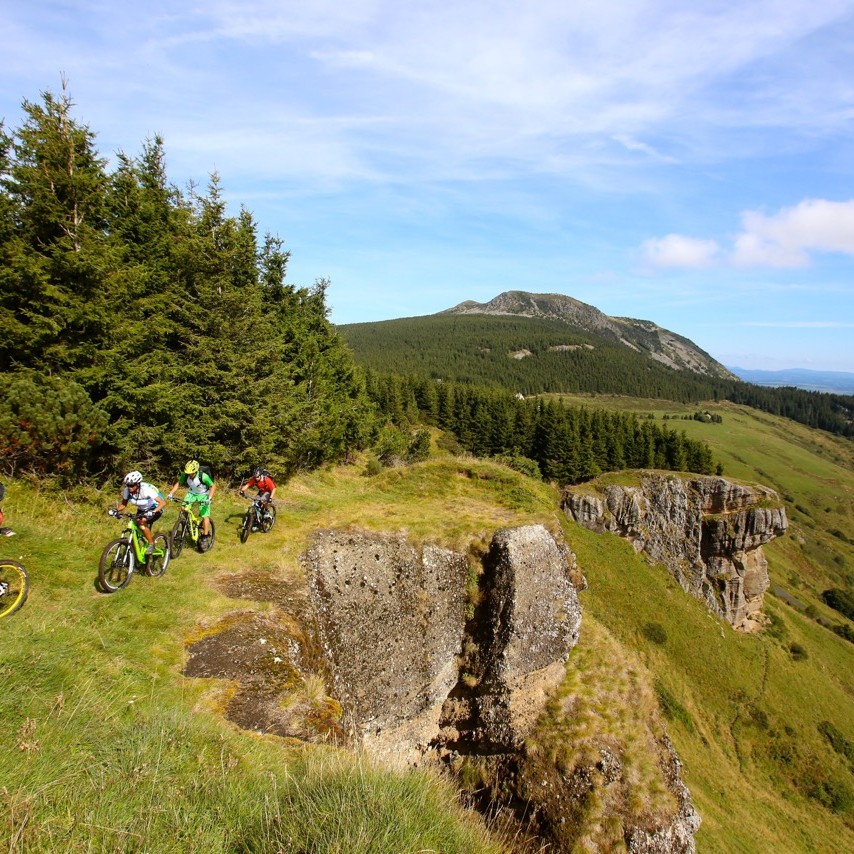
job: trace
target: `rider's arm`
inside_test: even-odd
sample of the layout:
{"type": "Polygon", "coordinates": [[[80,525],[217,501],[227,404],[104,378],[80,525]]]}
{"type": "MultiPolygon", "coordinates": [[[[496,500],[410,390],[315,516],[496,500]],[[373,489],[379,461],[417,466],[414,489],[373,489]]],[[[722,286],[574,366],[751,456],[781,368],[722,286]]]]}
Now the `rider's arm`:
{"type": "Polygon", "coordinates": [[[175,492],[176,492],[180,485],[179,481],[177,479],[176,481],[169,491],[168,495],[169,495],[170,498],[174,497],[175,492]]]}
{"type": "Polygon", "coordinates": [[[162,511],[166,506],[166,500],[159,493],[155,496],[156,504],[156,511],[162,511]]]}

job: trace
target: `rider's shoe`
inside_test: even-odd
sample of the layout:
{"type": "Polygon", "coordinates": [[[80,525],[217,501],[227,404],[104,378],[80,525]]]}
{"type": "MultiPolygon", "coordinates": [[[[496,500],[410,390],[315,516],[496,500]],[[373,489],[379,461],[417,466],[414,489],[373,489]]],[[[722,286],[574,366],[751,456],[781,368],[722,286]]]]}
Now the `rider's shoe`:
{"type": "Polygon", "coordinates": [[[0,536],[10,537],[15,535],[15,533],[12,529],[5,527],[0,527],[0,536]]]}
{"type": "Polygon", "coordinates": [[[153,554],[154,550],[154,545],[150,543],[147,547],[145,552],[146,556],[149,556],[153,554]]]}

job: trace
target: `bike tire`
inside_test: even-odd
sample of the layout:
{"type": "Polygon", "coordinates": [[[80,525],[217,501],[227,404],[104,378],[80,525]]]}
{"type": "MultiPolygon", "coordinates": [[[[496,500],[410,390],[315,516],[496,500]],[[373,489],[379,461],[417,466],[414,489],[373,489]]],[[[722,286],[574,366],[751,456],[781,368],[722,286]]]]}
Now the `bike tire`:
{"type": "Polygon", "coordinates": [[[165,533],[159,533],[154,536],[154,541],[155,551],[148,557],[146,574],[151,577],[161,577],[165,573],[171,558],[171,552],[169,539],[165,533]]]}
{"type": "Polygon", "coordinates": [[[101,556],[99,564],[99,582],[102,590],[107,593],[112,593],[127,586],[130,582],[135,566],[135,557],[132,544],[125,539],[119,538],[109,543],[105,548],[101,556]]]}
{"type": "Polygon", "coordinates": [[[244,515],[242,523],[239,532],[239,538],[241,543],[245,543],[247,540],[251,531],[253,518],[253,510],[250,506],[244,515]]]}
{"type": "Polygon", "coordinates": [[[29,582],[28,575],[23,565],[15,561],[3,559],[0,563],[0,584],[4,585],[6,589],[4,594],[0,599],[0,618],[6,617],[19,609],[27,599],[29,588],[29,582]]]}
{"type": "Polygon", "coordinates": [[[198,541],[198,551],[201,553],[205,553],[211,550],[215,542],[216,535],[214,522],[210,519],[210,536],[205,536],[200,533],[198,541]]]}
{"type": "Polygon", "coordinates": [[[262,520],[261,530],[265,533],[267,533],[273,528],[276,518],[276,508],[271,504],[268,508],[262,520]]]}
{"type": "Polygon", "coordinates": [[[170,533],[170,541],[171,545],[170,554],[171,559],[178,558],[182,552],[187,534],[187,528],[186,524],[182,519],[177,520],[170,533]]]}

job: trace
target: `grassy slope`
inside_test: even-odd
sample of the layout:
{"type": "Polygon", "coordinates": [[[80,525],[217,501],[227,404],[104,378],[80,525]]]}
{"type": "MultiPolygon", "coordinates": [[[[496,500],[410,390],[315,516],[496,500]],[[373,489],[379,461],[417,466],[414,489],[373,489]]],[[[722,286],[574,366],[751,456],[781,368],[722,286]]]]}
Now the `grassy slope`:
{"type": "MultiPolygon", "coordinates": [[[[49,496],[15,482],[3,507],[20,536],[0,544],[5,555],[22,559],[32,570],[33,590],[23,610],[0,626],[0,716],[11,749],[0,751],[0,838],[17,850],[134,850],[189,851],[286,850],[322,851],[499,850],[480,825],[454,808],[447,787],[425,774],[390,775],[330,748],[304,748],[238,731],[216,714],[220,686],[180,675],[187,640],[228,612],[274,606],[227,599],[214,585],[216,577],[258,568],[289,581],[301,578],[298,556],[316,527],[357,525],[378,530],[406,530],[414,540],[432,540],[463,549],[486,542],[497,527],[534,521],[563,527],[591,586],[582,596],[588,629],[582,644],[613,637],[631,651],[668,703],[671,734],[685,766],[685,776],[704,821],[698,840],[699,851],[824,851],[854,849],[851,812],[836,814],[805,793],[805,783],[833,780],[854,789],[850,770],[815,728],[825,719],[854,742],[854,647],[769,595],[775,633],[752,638],[735,634],[688,597],[660,569],[649,567],[619,539],[585,532],[556,512],[557,492],[492,464],[440,460],[366,479],[356,466],[299,477],[282,489],[279,520],[272,534],[237,543],[237,516],[243,507],[225,495],[214,505],[220,540],[211,555],[184,554],[161,579],[135,578],[128,589],[107,597],[94,590],[97,555],[117,526],[102,514],[112,495],[85,494],[49,496]],[[665,643],[647,640],[652,622],[664,629],[665,643]],[[806,650],[807,658],[792,658],[793,643],[806,650]]],[[[852,546],[826,531],[850,525],[854,476],[847,446],[779,421],[723,406],[721,426],[684,421],[684,428],[710,439],[730,475],[775,486],[812,515],[796,512],[795,534],[767,547],[773,580],[835,620],[815,596],[852,569],[852,546]]],[[[587,653],[571,657],[569,668],[583,669],[587,653]]]]}

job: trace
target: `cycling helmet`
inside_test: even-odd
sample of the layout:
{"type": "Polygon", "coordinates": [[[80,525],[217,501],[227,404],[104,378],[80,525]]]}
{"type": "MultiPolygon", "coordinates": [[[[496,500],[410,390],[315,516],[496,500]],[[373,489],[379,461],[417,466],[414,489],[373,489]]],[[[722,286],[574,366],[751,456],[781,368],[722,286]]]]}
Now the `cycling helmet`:
{"type": "Polygon", "coordinates": [[[255,469],[254,473],[254,477],[256,480],[259,479],[265,475],[265,470],[259,467],[255,469]]]}
{"type": "Polygon", "coordinates": [[[184,470],[184,473],[190,475],[194,475],[198,473],[199,469],[199,462],[195,460],[191,460],[186,463],[184,470]]]}
{"type": "Polygon", "coordinates": [[[124,476],[123,482],[125,485],[130,486],[138,485],[142,482],[143,478],[142,474],[138,471],[131,471],[124,476]]]}

